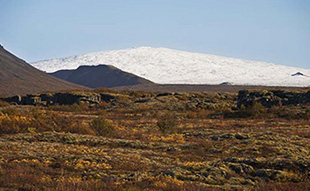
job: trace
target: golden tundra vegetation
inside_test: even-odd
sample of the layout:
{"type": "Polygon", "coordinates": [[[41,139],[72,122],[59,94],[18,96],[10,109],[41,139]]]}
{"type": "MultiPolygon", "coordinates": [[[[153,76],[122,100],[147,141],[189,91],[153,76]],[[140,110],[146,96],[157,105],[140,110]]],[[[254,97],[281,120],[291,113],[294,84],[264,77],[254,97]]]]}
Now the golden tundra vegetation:
{"type": "Polygon", "coordinates": [[[40,106],[13,105],[0,101],[0,190],[39,191],[59,190],[64,191],[106,190],[137,191],[162,191],[242,190],[285,191],[303,191],[310,190],[309,172],[310,168],[310,104],[304,104],[266,108],[259,104],[255,104],[250,108],[233,109],[237,106],[237,93],[157,93],[134,91],[118,91],[106,89],[97,89],[96,92],[103,92],[110,95],[116,99],[98,104],[84,104],[40,106]]]}

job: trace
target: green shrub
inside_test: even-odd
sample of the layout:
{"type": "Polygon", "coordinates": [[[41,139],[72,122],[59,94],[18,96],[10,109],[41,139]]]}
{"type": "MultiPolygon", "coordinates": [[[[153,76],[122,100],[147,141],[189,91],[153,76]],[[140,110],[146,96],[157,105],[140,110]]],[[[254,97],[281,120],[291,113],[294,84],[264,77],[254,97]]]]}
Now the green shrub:
{"type": "Polygon", "coordinates": [[[89,125],[91,129],[93,129],[97,134],[98,135],[103,136],[107,136],[113,134],[115,130],[115,128],[112,123],[105,119],[101,118],[97,118],[93,120],[92,120],[89,125]]]}

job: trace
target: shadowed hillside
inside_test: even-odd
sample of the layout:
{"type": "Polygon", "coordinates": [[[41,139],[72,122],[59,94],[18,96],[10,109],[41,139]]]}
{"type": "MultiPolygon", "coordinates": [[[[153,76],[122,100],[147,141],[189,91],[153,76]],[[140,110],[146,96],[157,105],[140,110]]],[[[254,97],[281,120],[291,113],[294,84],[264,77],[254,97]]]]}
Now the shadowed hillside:
{"type": "Polygon", "coordinates": [[[149,85],[153,84],[152,82],[137,76],[130,73],[125,72],[115,67],[106,65],[100,65],[96,66],[81,66],[75,70],[61,70],[50,74],[55,77],[74,83],[78,84],[92,88],[102,87],[106,87],[108,88],[121,86],[144,85],[148,84],[149,85]]]}
{"type": "Polygon", "coordinates": [[[73,89],[79,89],[84,88],[81,86],[64,81],[51,76],[33,67],[24,61],[20,59],[4,49],[1,45],[0,48],[0,95],[26,94],[29,93],[36,93],[44,91],[55,91],[73,89]]]}

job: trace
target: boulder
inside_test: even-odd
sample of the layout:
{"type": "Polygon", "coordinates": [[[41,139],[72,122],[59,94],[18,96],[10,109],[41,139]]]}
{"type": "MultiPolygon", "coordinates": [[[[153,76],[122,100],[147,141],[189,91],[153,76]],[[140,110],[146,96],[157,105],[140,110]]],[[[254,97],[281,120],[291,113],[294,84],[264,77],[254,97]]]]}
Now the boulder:
{"type": "Polygon", "coordinates": [[[167,96],[174,95],[172,93],[166,92],[162,92],[164,93],[160,93],[156,95],[156,97],[167,96]]]}
{"type": "Polygon", "coordinates": [[[228,85],[234,85],[232,83],[228,82],[223,82],[218,85],[221,85],[223,86],[228,85]]]}
{"type": "Polygon", "coordinates": [[[28,94],[28,95],[22,97],[21,100],[21,104],[24,105],[40,105],[41,103],[41,99],[39,95],[28,94]]]}
{"type": "Polygon", "coordinates": [[[117,98],[113,95],[105,93],[101,93],[100,96],[101,96],[101,100],[105,102],[111,102],[111,101],[116,99],[117,98]]]}
{"type": "Polygon", "coordinates": [[[22,100],[22,97],[20,95],[16,95],[16,96],[5,98],[3,100],[10,103],[20,104],[22,100]]]}

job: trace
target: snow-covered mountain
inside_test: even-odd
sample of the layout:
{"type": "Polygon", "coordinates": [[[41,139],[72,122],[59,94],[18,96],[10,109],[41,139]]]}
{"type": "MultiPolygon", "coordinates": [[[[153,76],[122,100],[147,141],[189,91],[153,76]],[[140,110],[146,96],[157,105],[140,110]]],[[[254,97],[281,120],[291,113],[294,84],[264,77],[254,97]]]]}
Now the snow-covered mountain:
{"type": "Polygon", "coordinates": [[[63,69],[75,69],[82,65],[95,65],[104,64],[114,66],[124,71],[129,72],[160,84],[216,84],[227,83],[235,85],[254,85],[277,86],[310,86],[310,70],[306,69],[291,67],[256,61],[252,61],[246,60],[206,54],[195,53],[173,50],[164,48],[140,47],[136,48],[92,53],[64,58],[47,60],[31,63],[34,67],[47,72],[54,72],[63,69]]]}

